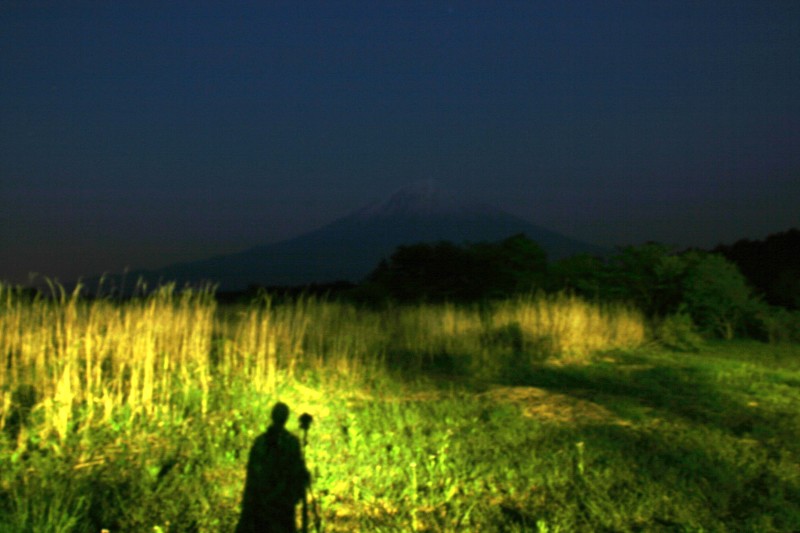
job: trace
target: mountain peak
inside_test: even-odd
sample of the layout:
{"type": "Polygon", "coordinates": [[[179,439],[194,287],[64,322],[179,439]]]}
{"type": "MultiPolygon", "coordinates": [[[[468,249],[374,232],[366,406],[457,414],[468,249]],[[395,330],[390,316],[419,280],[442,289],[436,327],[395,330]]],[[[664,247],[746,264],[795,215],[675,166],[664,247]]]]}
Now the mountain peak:
{"type": "Polygon", "coordinates": [[[465,200],[462,196],[441,186],[436,180],[421,180],[396,190],[387,199],[373,203],[357,211],[355,215],[364,218],[378,218],[402,216],[419,217],[431,217],[457,214],[484,213],[497,211],[488,204],[465,200]]]}

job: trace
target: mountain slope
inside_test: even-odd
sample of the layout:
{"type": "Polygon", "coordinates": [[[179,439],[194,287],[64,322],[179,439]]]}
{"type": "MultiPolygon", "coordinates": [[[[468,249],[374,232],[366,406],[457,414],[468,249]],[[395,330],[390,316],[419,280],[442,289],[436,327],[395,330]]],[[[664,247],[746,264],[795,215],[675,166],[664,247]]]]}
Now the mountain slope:
{"type": "Polygon", "coordinates": [[[133,272],[129,277],[146,279],[150,284],[162,281],[176,281],[180,284],[210,281],[219,284],[220,290],[241,290],[252,284],[271,285],[300,285],[315,282],[329,282],[339,280],[358,282],[399,245],[446,240],[457,243],[501,240],[515,233],[523,233],[543,247],[551,260],[579,253],[604,253],[603,249],[573,240],[487,205],[463,202],[428,181],[398,190],[389,199],[362,208],[319,229],[288,240],[210,259],[173,265],[156,271],[133,272]]]}

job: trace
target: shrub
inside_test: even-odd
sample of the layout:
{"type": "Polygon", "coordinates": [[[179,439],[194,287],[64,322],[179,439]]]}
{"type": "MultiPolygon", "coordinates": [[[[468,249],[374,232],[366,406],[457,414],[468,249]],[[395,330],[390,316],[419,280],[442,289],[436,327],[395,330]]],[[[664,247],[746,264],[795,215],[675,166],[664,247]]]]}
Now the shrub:
{"type": "Polygon", "coordinates": [[[682,310],[677,313],[667,316],[659,322],[655,329],[655,337],[657,341],[668,348],[679,351],[692,352],[697,352],[702,345],[704,341],[701,335],[697,331],[696,327],[690,315],[682,310]]]}
{"type": "Polygon", "coordinates": [[[747,328],[750,336],[771,343],[794,342],[800,342],[800,312],[788,310],[781,307],[771,306],[762,302],[755,302],[747,319],[747,328]]]}
{"type": "Polygon", "coordinates": [[[694,258],[685,278],[683,300],[687,310],[701,330],[726,339],[731,339],[738,333],[743,333],[745,319],[754,305],[751,291],[738,267],[721,256],[712,254],[701,254],[694,258]]]}

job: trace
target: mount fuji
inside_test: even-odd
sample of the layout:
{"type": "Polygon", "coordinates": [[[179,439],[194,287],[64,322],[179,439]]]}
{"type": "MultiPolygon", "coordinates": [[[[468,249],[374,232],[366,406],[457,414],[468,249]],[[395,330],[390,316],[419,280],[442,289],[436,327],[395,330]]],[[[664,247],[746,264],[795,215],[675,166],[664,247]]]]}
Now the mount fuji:
{"type": "Polygon", "coordinates": [[[542,247],[551,261],[579,253],[606,254],[606,249],[577,241],[540,227],[491,205],[465,201],[431,181],[424,181],[398,190],[385,200],[368,205],[318,229],[287,240],[198,261],[176,264],[158,270],[130,272],[128,279],[143,279],[150,285],[160,282],[175,281],[179,285],[212,282],[222,291],[242,290],[255,284],[267,286],[291,286],[338,281],[359,282],[399,245],[427,242],[450,241],[459,244],[466,242],[497,241],[521,232],[542,247]]]}

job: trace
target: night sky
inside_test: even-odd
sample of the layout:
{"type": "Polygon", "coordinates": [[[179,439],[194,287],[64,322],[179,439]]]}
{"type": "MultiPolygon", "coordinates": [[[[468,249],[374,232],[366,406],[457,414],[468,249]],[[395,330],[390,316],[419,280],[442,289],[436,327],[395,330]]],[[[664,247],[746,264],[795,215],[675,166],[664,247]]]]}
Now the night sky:
{"type": "Polygon", "coordinates": [[[744,237],[759,238],[800,224],[800,1],[684,1],[362,2],[45,2],[0,0],[0,279],[22,284],[32,271],[66,280],[105,271],[153,267],[234,251],[291,237],[318,227],[412,182],[430,178],[461,194],[488,201],[544,227],[590,243],[609,246],[658,241],[679,246],[712,246],[744,237]]]}

